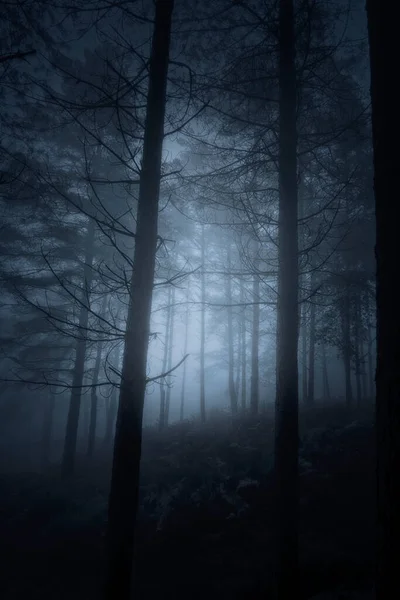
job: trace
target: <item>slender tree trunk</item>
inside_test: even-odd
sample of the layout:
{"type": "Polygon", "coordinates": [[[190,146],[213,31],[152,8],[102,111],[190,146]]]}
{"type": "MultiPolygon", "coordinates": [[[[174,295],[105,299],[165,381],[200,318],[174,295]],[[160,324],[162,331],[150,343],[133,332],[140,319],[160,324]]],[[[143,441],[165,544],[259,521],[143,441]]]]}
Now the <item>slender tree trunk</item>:
{"type": "Polygon", "coordinates": [[[342,302],[343,341],[343,360],[345,376],[345,401],[348,408],[352,407],[353,403],[353,395],[351,377],[351,366],[352,352],[351,341],[350,318],[350,297],[349,284],[346,282],[345,292],[342,302]]]}
{"type": "MultiPolygon", "coordinates": [[[[84,447],[87,443],[88,438],[89,434],[90,414],[89,400],[87,392],[87,388],[83,388],[85,389],[81,398],[81,407],[83,415],[82,432],[82,439],[83,445],[84,447]]],[[[83,380],[83,384],[84,386],[88,385],[89,380],[87,376],[83,380]]]]}
{"type": "Polygon", "coordinates": [[[41,463],[42,469],[45,469],[49,464],[51,456],[51,444],[52,436],[53,420],[55,405],[55,396],[54,389],[49,385],[45,400],[43,424],[42,430],[41,451],[41,463]]]}
{"type": "Polygon", "coordinates": [[[62,475],[65,477],[72,475],[74,470],[81,399],[87,341],[88,312],[90,291],[93,274],[92,267],[94,247],[95,225],[94,221],[90,220],[88,227],[85,255],[85,261],[79,321],[78,339],[76,345],[76,350],[73,374],[72,386],[67,423],[62,462],[62,475]]]}
{"type": "Polygon", "coordinates": [[[307,353],[307,307],[306,303],[303,303],[302,308],[302,323],[301,330],[302,352],[302,396],[303,404],[305,404],[307,400],[308,388],[308,382],[307,353]]]}
{"type": "Polygon", "coordinates": [[[236,320],[235,327],[237,343],[235,346],[237,348],[235,365],[236,365],[235,380],[235,388],[238,401],[239,399],[239,394],[241,379],[240,381],[241,373],[241,364],[242,366],[241,353],[242,348],[241,345],[241,331],[240,320],[236,320]]]}
{"type": "Polygon", "coordinates": [[[367,382],[366,363],[366,354],[364,344],[364,332],[363,319],[362,304],[363,296],[360,294],[358,298],[357,307],[357,316],[359,325],[358,340],[358,348],[360,364],[360,370],[361,384],[362,392],[361,397],[364,402],[368,396],[367,382]]]}
{"type": "Polygon", "coordinates": [[[226,293],[228,306],[227,311],[228,342],[228,385],[231,411],[232,415],[236,415],[238,408],[237,393],[234,380],[234,346],[233,323],[232,298],[231,279],[231,248],[228,244],[227,258],[228,268],[228,275],[226,281],[226,293]]]}
{"type": "MultiPolygon", "coordinates": [[[[92,458],[94,450],[96,433],[97,423],[97,418],[98,402],[97,391],[96,387],[91,387],[90,410],[90,415],[87,452],[87,456],[92,458]]],[[[92,381],[93,386],[97,385],[99,372],[100,368],[100,364],[102,348],[102,344],[98,344],[96,355],[95,365],[94,370],[92,381]]]]}
{"type": "MultiPolygon", "coordinates": [[[[169,352],[170,340],[170,333],[171,311],[172,292],[172,288],[169,286],[168,295],[168,302],[166,323],[165,330],[165,337],[163,359],[162,367],[162,371],[164,374],[167,370],[169,352]]],[[[166,425],[166,409],[167,411],[166,402],[166,382],[161,378],[160,387],[160,406],[159,425],[159,429],[162,430],[166,425]]]]}
{"type": "MultiPolygon", "coordinates": [[[[106,447],[110,447],[113,440],[113,435],[115,424],[115,420],[117,413],[118,403],[117,394],[119,381],[114,381],[114,384],[111,393],[109,401],[109,406],[107,414],[106,427],[105,434],[104,443],[106,447]]],[[[119,345],[115,351],[114,361],[115,367],[119,372],[120,366],[120,361],[121,349],[119,345]]]]}
{"type": "Polygon", "coordinates": [[[368,376],[368,382],[369,398],[371,402],[375,395],[375,389],[373,367],[373,346],[371,329],[372,329],[371,325],[369,304],[369,300],[367,295],[367,338],[368,376]]]}
{"type": "MultiPolygon", "coordinates": [[[[247,382],[247,371],[246,342],[246,307],[243,305],[241,308],[241,318],[240,322],[241,328],[241,337],[240,341],[241,345],[241,407],[243,414],[246,410],[247,382]]],[[[240,303],[244,305],[244,288],[243,279],[240,282],[240,303]]]]}
{"type": "Polygon", "coordinates": [[[395,281],[398,270],[398,231],[399,221],[398,180],[399,151],[398,140],[398,103],[397,80],[393,75],[398,67],[398,32],[397,3],[385,3],[380,0],[367,0],[367,6],[370,52],[373,146],[374,152],[374,186],[376,206],[377,312],[376,422],[377,450],[377,521],[378,529],[377,544],[378,548],[377,557],[376,599],[381,600],[400,597],[399,558],[400,554],[400,413],[400,290],[395,281]]]}
{"type": "MultiPolygon", "coordinates": [[[[185,357],[187,354],[188,342],[189,320],[189,302],[190,286],[188,281],[186,297],[186,301],[185,326],[184,353],[185,357]]],[[[180,420],[182,421],[184,417],[184,405],[185,397],[186,375],[186,365],[187,361],[185,359],[183,366],[183,371],[181,392],[180,411],[180,420]]]]}
{"type": "MultiPolygon", "coordinates": [[[[308,373],[309,371],[308,388],[307,403],[308,407],[313,407],[315,403],[315,346],[316,324],[316,307],[315,298],[311,298],[310,317],[310,328],[309,333],[310,337],[309,350],[309,366],[308,373]]],[[[311,293],[313,293],[313,289],[315,284],[315,273],[313,272],[311,276],[311,293]]]]}
{"type": "Polygon", "coordinates": [[[360,326],[358,306],[358,298],[355,297],[354,300],[354,360],[355,371],[356,387],[357,408],[360,408],[362,400],[361,373],[361,367],[360,344],[360,326]]]}
{"type": "Polygon", "coordinates": [[[254,304],[253,309],[252,334],[251,357],[251,379],[250,402],[250,406],[252,414],[257,414],[259,409],[259,338],[260,316],[260,294],[259,285],[258,264],[259,264],[257,256],[256,256],[254,264],[256,271],[253,278],[253,300],[254,304]]]}
{"type": "Polygon", "coordinates": [[[322,375],[323,387],[324,403],[331,403],[331,397],[330,390],[328,373],[327,364],[326,353],[326,349],[324,344],[322,344],[322,375]]]}
{"type": "Polygon", "coordinates": [[[139,480],[142,440],[142,424],[146,382],[147,356],[150,332],[150,321],[158,231],[158,213],[167,80],[173,0],[157,0],[155,4],[155,19],[149,70],[149,81],[140,178],[134,255],[126,331],[119,403],[114,443],[113,463],[109,501],[107,534],[108,570],[105,592],[105,600],[131,600],[131,585],[133,570],[134,535],[138,500],[139,480]]]}
{"type": "MultiPolygon", "coordinates": [[[[307,402],[308,394],[308,376],[307,359],[308,355],[307,350],[307,341],[308,337],[307,322],[307,302],[304,300],[299,302],[299,341],[301,341],[301,399],[304,406],[307,402]]],[[[303,220],[305,216],[305,196],[304,185],[300,183],[298,187],[298,216],[300,220],[299,235],[299,250],[304,250],[306,245],[304,237],[304,233],[302,228],[303,220]]],[[[303,293],[307,283],[307,274],[305,273],[299,274],[299,286],[303,293]]]]}
{"type": "Polygon", "coordinates": [[[205,232],[204,223],[201,226],[201,261],[202,265],[201,278],[201,318],[200,341],[200,411],[201,421],[204,423],[206,419],[205,402],[205,309],[205,299],[206,295],[205,284],[205,232]]]}
{"type": "Polygon", "coordinates": [[[104,444],[106,447],[110,447],[113,440],[113,435],[117,410],[117,406],[118,402],[117,395],[118,388],[115,386],[113,386],[109,400],[109,408],[107,413],[106,422],[106,427],[105,431],[104,444]]]}
{"type": "MultiPolygon", "coordinates": [[[[103,343],[99,342],[97,345],[96,357],[92,380],[90,412],[90,419],[88,441],[87,454],[88,458],[93,456],[95,444],[97,423],[98,400],[97,391],[97,387],[100,369],[101,357],[102,355],[103,343]]],[[[106,310],[107,296],[104,296],[100,314],[104,319],[106,310]]]]}
{"type": "Polygon", "coordinates": [[[277,316],[277,373],[275,443],[275,464],[277,525],[276,548],[277,560],[277,600],[288,600],[293,598],[293,591],[297,589],[298,571],[298,372],[297,358],[298,352],[298,247],[297,154],[296,107],[297,92],[296,85],[294,11],[293,0],[280,0],[279,5],[279,183],[278,295],[277,316]]]}
{"type": "MultiPolygon", "coordinates": [[[[172,288],[171,300],[170,313],[170,328],[169,337],[168,352],[168,356],[167,371],[171,370],[172,366],[173,346],[174,333],[175,301],[175,288],[172,288]]],[[[165,426],[168,426],[169,421],[171,390],[172,381],[170,376],[168,376],[167,381],[166,397],[165,406],[165,426]]]]}

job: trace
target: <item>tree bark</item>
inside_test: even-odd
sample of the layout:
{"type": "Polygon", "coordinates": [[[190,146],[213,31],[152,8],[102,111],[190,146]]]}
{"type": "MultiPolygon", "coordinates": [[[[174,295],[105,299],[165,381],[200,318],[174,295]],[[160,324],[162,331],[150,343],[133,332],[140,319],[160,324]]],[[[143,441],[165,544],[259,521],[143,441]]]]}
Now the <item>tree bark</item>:
{"type": "Polygon", "coordinates": [[[65,477],[72,475],[74,470],[81,399],[87,341],[88,314],[90,291],[93,275],[92,267],[94,247],[95,225],[94,220],[89,221],[86,244],[82,295],[81,296],[81,305],[79,317],[79,336],[76,345],[76,350],[71,395],[68,415],[62,462],[62,475],[65,477]]]}
{"type": "Polygon", "coordinates": [[[201,313],[200,346],[200,414],[201,420],[204,424],[206,419],[205,402],[205,309],[205,299],[206,295],[205,284],[205,232],[204,223],[201,226],[201,261],[202,265],[201,278],[201,313]]]}
{"type": "Polygon", "coordinates": [[[280,0],[279,7],[279,211],[278,257],[277,350],[275,448],[276,514],[277,521],[276,552],[277,561],[276,576],[277,600],[288,600],[293,597],[293,591],[297,589],[298,573],[298,369],[297,361],[298,351],[298,286],[299,282],[298,251],[297,148],[296,110],[297,93],[295,59],[294,0],[280,0]]]}
{"type": "Polygon", "coordinates": [[[400,391],[400,288],[395,282],[398,271],[398,227],[399,221],[398,180],[399,149],[398,142],[398,104],[397,79],[394,75],[398,65],[398,30],[397,7],[396,3],[384,3],[379,0],[367,0],[367,7],[370,53],[371,78],[372,122],[374,158],[374,185],[376,208],[377,313],[376,421],[377,453],[377,509],[378,539],[376,591],[377,600],[400,597],[400,582],[398,562],[400,554],[400,391]]]}
{"type": "MultiPolygon", "coordinates": [[[[251,379],[250,402],[251,413],[254,415],[258,413],[259,407],[259,339],[260,317],[260,304],[259,275],[256,271],[253,278],[253,300],[254,304],[253,309],[252,334],[251,359],[251,379]]],[[[258,271],[258,259],[256,255],[254,264],[255,270],[258,271]]]]}
{"type": "Polygon", "coordinates": [[[155,5],[155,19],[149,70],[149,80],[137,214],[134,255],[126,331],[119,403],[114,443],[114,451],[108,513],[108,522],[106,538],[108,559],[108,571],[105,589],[105,600],[131,600],[135,524],[137,511],[142,440],[142,425],[146,383],[147,356],[150,332],[150,322],[158,230],[158,213],[167,82],[172,14],[174,4],[173,0],[158,0],[155,5]]]}

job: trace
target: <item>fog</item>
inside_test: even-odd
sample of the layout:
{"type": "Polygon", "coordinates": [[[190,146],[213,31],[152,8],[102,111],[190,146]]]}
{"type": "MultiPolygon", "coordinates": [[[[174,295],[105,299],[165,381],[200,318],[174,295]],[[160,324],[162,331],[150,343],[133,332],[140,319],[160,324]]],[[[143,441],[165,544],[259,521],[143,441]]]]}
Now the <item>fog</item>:
{"type": "Polygon", "coordinates": [[[277,600],[289,600],[292,584],[304,600],[321,591],[359,582],[370,593],[373,556],[373,419],[377,354],[374,172],[365,3],[343,0],[216,1],[170,0],[18,2],[0,8],[0,492],[6,554],[6,600],[23,597],[128,600],[139,598],[267,598],[273,589],[277,600]]]}

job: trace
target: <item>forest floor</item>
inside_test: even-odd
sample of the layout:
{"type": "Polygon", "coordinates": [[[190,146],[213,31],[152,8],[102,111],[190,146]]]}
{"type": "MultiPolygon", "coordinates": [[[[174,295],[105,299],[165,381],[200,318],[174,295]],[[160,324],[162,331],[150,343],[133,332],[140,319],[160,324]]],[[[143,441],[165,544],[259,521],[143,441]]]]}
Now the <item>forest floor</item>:
{"type": "MultiPolygon", "coordinates": [[[[177,423],[161,434],[155,429],[145,429],[143,452],[141,493],[136,564],[136,599],[207,600],[265,599],[270,596],[273,559],[273,507],[271,471],[273,438],[273,422],[271,413],[255,419],[249,417],[235,423],[226,416],[215,417],[203,426],[196,422],[177,423]]],[[[99,450],[92,462],[80,456],[75,476],[67,482],[61,480],[58,466],[53,466],[43,473],[0,473],[0,597],[4,600],[91,600],[100,598],[104,568],[104,537],[111,456],[99,450]]],[[[372,590],[374,568],[374,504],[375,494],[373,417],[366,412],[349,413],[336,408],[327,407],[301,413],[300,493],[300,543],[301,577],[297,598],[304,599],[327,590],[336,590],[336,595],[328,598],[349,598],[339,590],[372,590]]]]}

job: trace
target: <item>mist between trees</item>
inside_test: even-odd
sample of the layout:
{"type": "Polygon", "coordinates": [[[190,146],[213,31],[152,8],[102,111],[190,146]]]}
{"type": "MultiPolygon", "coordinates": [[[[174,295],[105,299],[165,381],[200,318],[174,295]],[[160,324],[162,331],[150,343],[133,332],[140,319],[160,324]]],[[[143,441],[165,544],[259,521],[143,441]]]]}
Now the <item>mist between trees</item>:
{"type": "Polygon", "coordinates": [[[206,428],[220,411],[230,424],[267,419],[274,409],[274,501],[277,530],[275,538],[274,587],[278,600],[291,598],[298,581],[299,410],[313,414],[332,404],[351,415],[371,412],[374,404],[376,351],[375,210],[366,19],[360,2],[311,0],[247,2],[174,0],[118,2],[51,2],[18,2],[1,8],[0,83],[2,106],[0,112],[1,308],[1,460],[4,471],[59,469],[64,481],[74,480],[81,461],[112,460],[106,539],[107,573],[104,589],[107,600],[137,597],[132,575],[143,429],[165,435],[180,422],[195,422],[206,428]]]}

